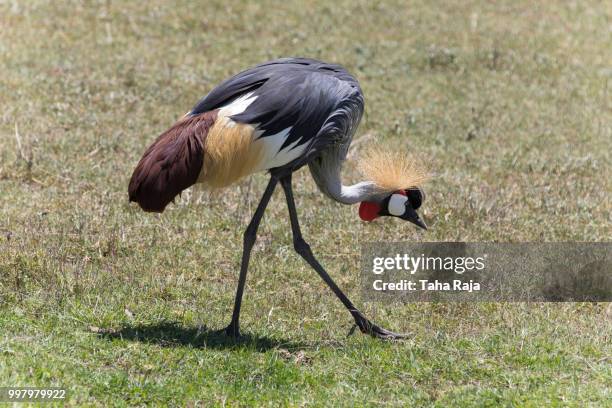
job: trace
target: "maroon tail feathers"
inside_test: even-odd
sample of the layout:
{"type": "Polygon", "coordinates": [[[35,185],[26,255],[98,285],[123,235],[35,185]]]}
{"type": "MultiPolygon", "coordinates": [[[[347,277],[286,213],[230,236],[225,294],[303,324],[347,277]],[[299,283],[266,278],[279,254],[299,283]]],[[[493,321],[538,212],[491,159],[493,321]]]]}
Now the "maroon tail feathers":
{"type": "Polygon", "coordinates": [[[197,115],[183,118],[162,134],[157,139],[146,151],[133,172],[129,185],[129,200],[137,202],[143,210],[153,212],[163,212],[167,204],[171,202],[180,192],[196,183],[203,165],[204,157],[204,143],[209,130],[213,125],[217,116],[217,111],[211,111],[197,115]]]}

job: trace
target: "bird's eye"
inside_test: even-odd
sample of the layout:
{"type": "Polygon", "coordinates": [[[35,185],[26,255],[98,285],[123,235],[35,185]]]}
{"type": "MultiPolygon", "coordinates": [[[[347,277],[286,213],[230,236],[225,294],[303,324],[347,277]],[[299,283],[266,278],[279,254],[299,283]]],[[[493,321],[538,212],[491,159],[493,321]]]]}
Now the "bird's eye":
{"type": "Polygon", "coordinates": [[[424,193],[419,189],[414,188],[416,189],[411,189],[406,191],[411,207],[416,210],[417,209],[421,206],[424,200],[424,193]]]}

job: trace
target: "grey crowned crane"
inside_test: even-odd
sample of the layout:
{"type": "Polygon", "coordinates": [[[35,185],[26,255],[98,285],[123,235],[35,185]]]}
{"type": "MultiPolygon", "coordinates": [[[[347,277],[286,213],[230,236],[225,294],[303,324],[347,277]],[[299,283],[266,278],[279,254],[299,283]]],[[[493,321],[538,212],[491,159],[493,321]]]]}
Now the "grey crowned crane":
{"type": "Polygon", "coordinates": [[[319,189],[328,197],[343,204],[360,204],[359,215],[364,221],[371,221],[380,216],[394,216],[427,229],[416,211],[425,199],[420,187],[426,176],[403,155],[380,152],[369,157],[362,165],[367,180],[348,186],[341,183],[341,169],[354,133],[361,119],[364,107],[364,98],[357,80],[341,66],[304,58],[284,58],[264,63],[246,70],[224,81],[196,104],[194,108],[158,137],[146,151],[133,172],[129,185],[129,200],[137,202],[144,211],[160,212],[183,190],[199,182],[211,188],[225,187],[254,172],[269,171],[270,179],[256,210],[244,234],[242,261],[231,322],[224,332],[230,336],[239,336],[239,315],[250,256],[260,222],[275,188],[279,182],[286,196],[295,250],[320,276],[350,312],[361,331],[379,338],[391,339],[403,337],[370,322],[353,304],[334,282],[314,256],[308,244],[302,237],[292,190],[292,173],[307,164],[319,189]]]}

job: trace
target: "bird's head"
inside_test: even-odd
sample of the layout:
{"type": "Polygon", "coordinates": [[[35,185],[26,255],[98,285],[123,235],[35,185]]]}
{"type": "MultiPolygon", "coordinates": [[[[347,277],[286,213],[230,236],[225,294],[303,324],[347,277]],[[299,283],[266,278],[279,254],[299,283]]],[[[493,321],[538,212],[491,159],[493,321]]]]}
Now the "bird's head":
{"type": "Polygon", "coordinates": [[[405,190],[398,190],[388,195],[379,201],[366,201],[361,203],[359,209],[359,214],[361,219],[368,222],[383,216],[393,216],[410,222],[423,229],[427,229],[426,225],[419,215],[416,210],[421,206],[425,199],[425,195],[422,189],[418,188],[412,188],[405,190]]]}

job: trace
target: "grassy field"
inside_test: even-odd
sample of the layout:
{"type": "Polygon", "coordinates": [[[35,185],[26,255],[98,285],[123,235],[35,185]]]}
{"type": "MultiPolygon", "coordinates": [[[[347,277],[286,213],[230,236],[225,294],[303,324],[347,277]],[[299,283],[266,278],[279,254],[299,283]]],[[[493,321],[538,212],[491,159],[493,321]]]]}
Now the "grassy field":
{"type": "Polygon", "coordinates": [[[66,386],[70,405],[263,405],[610,406],[612,375],[612,309],[609,304],[365,304],[359,297],[359,243],[382,241],[607,241],[612,235],[610,142],[612,135],[612,3],[601,1],[546,1],[535,7],[530,1],[372,2],[231,2],[107,2],[0,1],[0,386],[66,386]],[[358,220],[357,208],[334,204],[320,194],[306,169],[295,174],[297,199],[305,236],[328,271],[372,320],[393,330],[412,333],[408,341],[384,343],[358,334],[346,337],[353,320],[322,282],[293,252],[284,197],[277,191],[265,216],[253,255],[243,306],[241,342],[233,343],[213,332],[229,323],[244,229],[266,184],[264,173],[215,195],[195,188],[161,215],[146,214],[127,201],[127,181],[145,147],[219,81],[248,66],[280,56],[310,56],[344,64],[360,81],[366,96],[366,113],[344,175],[348,182],[359,178],[353,162],[376,141],[420,155],[433,171],[423,212],[429,232],[389,219],[367,225],[358,220]]]}

